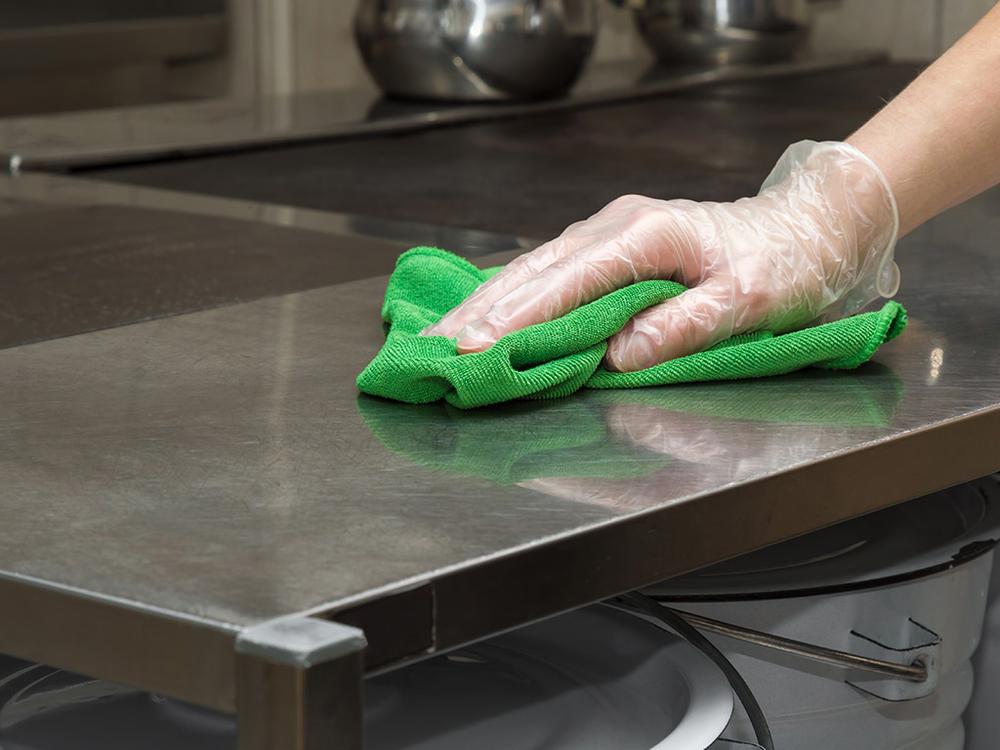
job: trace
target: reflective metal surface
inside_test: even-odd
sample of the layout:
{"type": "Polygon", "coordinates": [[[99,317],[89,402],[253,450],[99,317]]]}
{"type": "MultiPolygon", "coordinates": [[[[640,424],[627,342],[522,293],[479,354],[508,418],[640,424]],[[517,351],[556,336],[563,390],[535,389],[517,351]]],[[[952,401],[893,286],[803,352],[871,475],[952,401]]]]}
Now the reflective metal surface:
{"type": "Polygon", "coordinates": [[[574,83],[589,58],[597,32],[597,8],[594,0],[389,0],[363,0],[358,3],[355,21],[355,37],[365,64],[382,89],[391,95],[450,100],[536,99],[562,94],[574,83]]]}
{"type": "Polygon", "coordinates": [[[807,39],[809,15],[808,0],[634,0],[636,25],[642,37],[662,62],[697,61],[721,65],[770,62],[792,58],[807,39]]]}
{"type": "MultiPolygon", "coordinates": [[[[394,220],[467,227],[543,239],[554,237],[571,223],[590,215],[620,195],[635,193],[663,198],[682,196],[694,200],[732,200],[757,192],[761,179],[788,144],[824,132],[830,137],[847,137],[919,73],[919,66],[899,63],[851,68],[777,80],[744,81],[620,104],[394,136],[294,145],[249,152],[86,170],[87,178],[394,220]]],[[[465,243],[440,245],[465,251],[465,243]]]]}
{"type": "Polygon", "coordinates": [[[881,57],[867,52],[758,66],[687,70],[650,70],[646,62],[592,66],[568,96],[561,99],[503,104],[401,104],[384,101],[374,88],[243,99],[149,106],[56,115],[0,119],[0,170],[14,172],[37,169],[62,169],[209,153],[222,153],[277,144],[363,135],[374,135],[435,128],[442,125],[502,119],[635,99],[727,81],[751,80],[857,66],[881,57]]]}
{"type": "Polygon", "coordinates": [[[176,193],[32,173],[15,179],[0,177],[0,233],[5,238],[0,258],[0,348],[284,294],[389,272],[400,252],[415,243],[461,248],[470,257],[531,244],[518,238],[472,230],[461,230],[176,193]]]}
{"type": "MultiPolygon", "coordinates": [[[[524,620],[637,586],[997,469],[1000,455],[991,436],[1000,425],[1000,349],[993,345],[1000,303],[983,279],[1000,272],[991,239],[998,228],[993,193],[930,224],[900,248],[912,327],[879,355],[877,364],[852,374],[812,373],[763,381],[617,393],[589,393],[551,404],[520,404],[472,413],[378,402],[357,396],[352,379],[379,345],[381,278],[367,280],[0,352],[3,471],[0,569],[11,575],[230,628],[298,612],[333,612],[433,581],[436,647],[452,645],[524,620]],[[937,257],[947,240],[952,282],[940,283],[937,257]]],[[[23,615],[14,608],[2,627],[23,615]]]]}
{"type": "Polygon", "coordinates": [[[30,210],[50,210],[56,207],[110,206],[241,220],[250,226],[259,224],[304,230],[330,235],[345,236],[384,241],[400,248],[421,244],[453,248],[470,258],[517,248],[530,249],[535,241],[505,233],[402,220],[395,220],[329,210],[318,210],[290,205],[177,191],[46,173],[25,173],[14,179],[0,177],[0,214],[23,214],[30,210]]]}

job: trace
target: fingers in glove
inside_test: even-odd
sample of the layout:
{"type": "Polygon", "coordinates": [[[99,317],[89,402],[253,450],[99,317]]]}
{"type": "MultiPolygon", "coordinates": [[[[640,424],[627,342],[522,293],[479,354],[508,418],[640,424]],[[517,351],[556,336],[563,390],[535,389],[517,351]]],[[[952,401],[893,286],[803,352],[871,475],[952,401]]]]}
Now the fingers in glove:
{"type": "Polygon", "coordinates": [[[515,259],[501,271],[480,286],[468,299],[445,315],[438,322],[422,331],[423,335],[445,336],[451,338],[455,338],[465,326],[485,315],[497,301],[535,275],[542,272],[553,263],[569,254],[577,247],[578,243],[567,230],[563,235],[540,246],[534,250],[515,259]]]}
{"type": "Polygon", "coordinates": [[[728,337],[734,332],[734,310],[733,289],[726,283],[709,281],[672,299],[643,311],[630,320],[622,330],[610,339],[605,361],[607,367],[612,370],[626,372],[644,369],[668,360],[703,350],[728,337]]]}
{"type": "Polygon", "coordinates": [[[529,326],[551,320],[617,289],[640,280],[660,277],[667,278],[676,271],[677,255],[668,251],[653,253],[640,249],[641,245],[616,238],[610,241],[586,247],[555,262],[500,299],[480,318],[469,323],[458,335],[457,347],[460,354],[485,350],[505,334],[529,326]]]}

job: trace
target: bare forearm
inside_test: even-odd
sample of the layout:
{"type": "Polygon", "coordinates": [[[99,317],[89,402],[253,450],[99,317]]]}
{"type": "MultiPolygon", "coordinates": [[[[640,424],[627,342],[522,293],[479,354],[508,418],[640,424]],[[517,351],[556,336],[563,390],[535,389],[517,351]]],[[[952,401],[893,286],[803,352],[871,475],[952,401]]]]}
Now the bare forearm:
{"type": "Polygon", "coordinates": [[[984,19],[848,140],[878,164],[887,178],[897,199],[900,215],[900,233],[905,234],[944,210],[965,200],[1000,182],[1000,68],[1000,8],[998,4],[984,19]]]}

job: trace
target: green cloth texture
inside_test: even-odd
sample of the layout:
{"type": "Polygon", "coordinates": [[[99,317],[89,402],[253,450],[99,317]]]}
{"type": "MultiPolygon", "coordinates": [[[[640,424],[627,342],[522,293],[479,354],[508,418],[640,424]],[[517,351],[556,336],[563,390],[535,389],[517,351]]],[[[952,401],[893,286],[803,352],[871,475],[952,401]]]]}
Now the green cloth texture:
{"type": "Polygon", "coordinates": [[[615,373],[601,366],[608,340],[637,312],[683,293],[686,287],[673,281],[657,280],[641,281],[605,295],[554,320],[509,333],[484,352],[458,355],[454,340],[438,336],[419,336],[420,332],[459,304],[499,269],[481,269],[453,254],[437,248],[419,247],[402,253],[388,282],[381,315],[388,331],[383,347],[357,378],[358,388],[364,393],[413,404],[444,400],[458,408],[473,408],[520,399],[550,399],[568,396],[583,387],[599,389],[632,388],[781,375],[812,366],[828,369],[852,369],[869,360],[881,345],[901,333],[907,321],[905,310],[897,303],[889,301],[880,310],[780,335],[765,331],[733,337],[704,352],[685,356],[637,372],[615,373]]]}

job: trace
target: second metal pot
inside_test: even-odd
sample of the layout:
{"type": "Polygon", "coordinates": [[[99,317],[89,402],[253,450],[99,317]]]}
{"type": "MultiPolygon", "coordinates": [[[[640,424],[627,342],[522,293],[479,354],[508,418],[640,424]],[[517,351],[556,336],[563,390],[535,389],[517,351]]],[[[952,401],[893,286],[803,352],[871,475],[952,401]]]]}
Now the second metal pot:
{"type": "Polygon", "coordinates": [[[789,59],[801,48],[808,36],[808,0],[632,0],[629,4],[635,7],[636,26],[643,38],[662,62],[687,61],[722,65],[727,64],[772,62],[789,59]]]}

